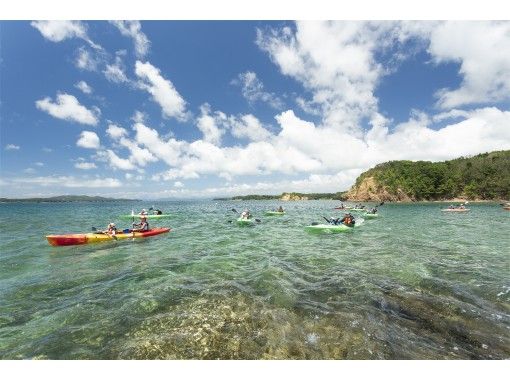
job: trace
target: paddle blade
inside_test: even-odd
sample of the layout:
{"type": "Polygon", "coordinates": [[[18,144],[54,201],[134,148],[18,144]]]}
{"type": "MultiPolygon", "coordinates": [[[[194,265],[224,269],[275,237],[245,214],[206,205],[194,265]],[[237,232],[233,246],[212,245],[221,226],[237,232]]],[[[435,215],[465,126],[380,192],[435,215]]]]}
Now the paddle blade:
{"type": "Polygon", "coordinates": [[[255,219],[256,222],[260,223],[262,221],[259,219],[255,219]]]}
{"type": "Polygon", "coordinates": [[[236,209],[233,208],[230,210],[236,213],[238,213],[236,209]]]}
{"type": "Polygon", "coordinates": [[[91,231],[97,231],[97,228],[95,227],[91,227],[91,231]]]}
{"type": "Polygon", "coordinates": [[[122,232],[126,234],[130,232],[130,229],[124,229],[122,232]]]}

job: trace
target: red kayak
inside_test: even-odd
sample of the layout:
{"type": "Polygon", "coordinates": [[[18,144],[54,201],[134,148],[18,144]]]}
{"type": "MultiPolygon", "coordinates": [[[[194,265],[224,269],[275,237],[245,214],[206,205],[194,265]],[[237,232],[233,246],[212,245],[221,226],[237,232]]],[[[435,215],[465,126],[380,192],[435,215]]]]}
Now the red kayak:
{"type": "Polygon", "coordinates": [[[64,235],[48,235],[46,237],[50,245],[55,246],[61,246],[78,245],[102,242],[120,240],[120,239],[141,238],[145,238],[169,232],[171,228],[154,228],[147,231],[141,232],[128,232],[126,233],[122,232],[118,233],[113,236],[103,233],[68,234],[64,235]]]}

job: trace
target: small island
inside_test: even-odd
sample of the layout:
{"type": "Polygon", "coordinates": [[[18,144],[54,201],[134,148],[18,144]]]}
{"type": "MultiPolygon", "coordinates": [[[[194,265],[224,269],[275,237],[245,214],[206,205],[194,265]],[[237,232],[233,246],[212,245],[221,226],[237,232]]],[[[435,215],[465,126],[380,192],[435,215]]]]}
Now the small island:
{"type": "Polygon", "coordinates": [[[38,203],[47,202],[51,203],[74,202],[107,202],[130,201],[140,201],[137,199],[111,198],[107,197],[96,196],[76,195],[62,195],[60,196],[49,197],[33,198],[0,198],[0,203],[8,203],[21,202],[38,203]]]}
{"type": "Polygon", "coordinates": [[[279,195],[260,195],[252,194],[254,195],[236,196],[228,198],[214,198],[214,200],[229,201],[264,200],[294,201],[307,200],[344,200],[346,192],[328,193],[307,193],[289,192],[285,192],[279,195]]]}

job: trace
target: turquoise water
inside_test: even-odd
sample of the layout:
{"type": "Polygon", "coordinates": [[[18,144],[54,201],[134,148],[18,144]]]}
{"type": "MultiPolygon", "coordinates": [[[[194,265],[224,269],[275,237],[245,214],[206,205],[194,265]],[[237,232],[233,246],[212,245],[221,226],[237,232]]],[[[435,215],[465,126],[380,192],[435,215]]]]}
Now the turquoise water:
{"type": "Polygon", "coordinates": [[[510,359],[510,213],[493,204],[470,204],[471,212],[463,214],[441,213],[439,204],[386,204],[380,208],[380,218],[366,221],[352,231],[336,234],[311,234],[303,227],[326,216],[339,215],[332,201],[285,202],[286,216],[264,216],[263,211],[278,206],[273,202],[182,201],[157,203],[158,207],[173,214],[169,220],[151,221],[152,226],[171,226],[172,232],[154,238],[71,247],[50,247],[45,239],[46,234],[89,231],[92,226],[103,228],[112,220],[121,228],[130,224],[117,216],[152,204],[126,202],[110,203],[80,203],[0,204],[0,357],[6,359],[44,358],[53,359],[217,359],[434,359],[510,359]],[[232,208],[239,210],[247,206],[261,222],[252,227],[237,226],[232,208]]]}

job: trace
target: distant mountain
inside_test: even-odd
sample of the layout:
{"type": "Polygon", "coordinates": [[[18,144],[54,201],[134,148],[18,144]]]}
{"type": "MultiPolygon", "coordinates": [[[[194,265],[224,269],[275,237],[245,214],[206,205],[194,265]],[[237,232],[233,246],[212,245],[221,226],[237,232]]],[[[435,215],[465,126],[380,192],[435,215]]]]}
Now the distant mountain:
{"type": "Polygon", "coordinates": [[[61,196],[50,197],[42,198],[21,198],[17,199],[13,198],[0,198],[0,202],[85,202],[103,202],[126,201],[140,201],[136,199],[111,198],[98,196],[74,195],[63,195],[61,196]]]}
{"type": "Polygon", "coordinates": [[[360,175],[353,186],[346,194],[347,200],[358,201],[410,201],[463,199],[476,200],[491,200],[510,199],[510,151],[497,151],[466,158],[462,157],[457,159],[441,162],[417,161],[393,161],[380,164],[360,175]]]}
{"type": "Polygon", "coordinates": [[[333,200],[342,200],[345,193],[341,192],[335,193],[298,193],[294,192],[290,193],[285,192],[280,195],[256,195],[236,196],[228,198],[216,198],[213,200],[277,200],[284,201],[307,200],[317,200],[322,199],[333,200]]]}

